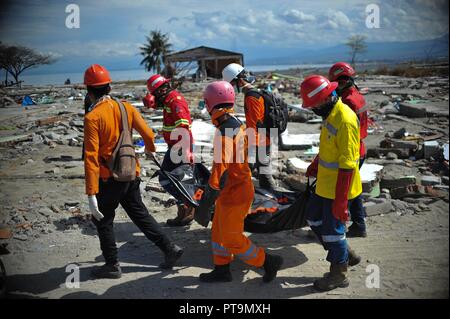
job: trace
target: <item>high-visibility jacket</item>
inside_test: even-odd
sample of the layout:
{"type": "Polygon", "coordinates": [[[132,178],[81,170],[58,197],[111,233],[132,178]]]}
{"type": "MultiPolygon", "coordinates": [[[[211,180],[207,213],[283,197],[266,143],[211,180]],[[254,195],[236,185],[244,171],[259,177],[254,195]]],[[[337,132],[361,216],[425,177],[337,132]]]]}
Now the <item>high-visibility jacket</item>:
{"type": "MultiPolygon", "coordinates": [[[[255,130],[255,138],[249,139],[249,143],[253,145],[261,146],[270,145],[270,137],[266,135],[265,137],[261,137],[258,133],[258,128],[263,126],[265,111],[264,97],[255,89],[251,89],[245,94],[244,103],[244,108],[246,120],[246,127],[255,130]]],[[[266,129],[268,134],[270,132],[266,129]]]]}
{"type": "Polygon", "coordinates": [[[364,158],[366,154],[366,150],[364,140],[368,135],[368,115],[366,102],[362,94],[360,94],[357,88],[353,86],[350,87],[343,92],[341,97],[343,103],[349,106],[357,115],[359,120],[360,126],[360,137],[361,141],[360,148],[360,154],[361,158],[364,158]]]}
{"type": "Polygon", "coordinates": [[[353,175],[348,195],[348,199],[353,199],[362,193],[362,187],[359,170],[359,159],[360,137],[358,119],[355,113],[339,98],[337,102],[329,115],[323,122],[320,136],[319,155],[319,161],[316,188],[316,194],[322,197],[334,200],[339,169],[353,169],[353,175]]]}
{"type": "MultiPolygon", "coordinates": [[[[97,194],[99,190],[99,178],[106,179],[113,176],[106,163],[113,151],[119,139],[121,128],[121,113],[118,104],[107,95],[99,101],[90,112],[85,115],[84,124],[84,146],[85,150],[84,154],[86,193],[89,195],[97,194]]],[[[132,105],[125,101],[122,101],[127,113],[129,127],[138,131],[143,139],[147,150],[154,152],[155,150],[153,131],[149,128],[139,112],[132,105]]],[[[139,162],[136,158],[136,176],[140,175],[140,167],[139,162]]]]}
{"type": "Polygon", "coordinates": [[[163,104],[163,136],[166,143],[170,146],[172,146],[178,142],[182,138],[174,136],[174,140],[170,138],[172,131],[178,128],[184,128],[188,130],[188,135],[190,140],[188,145],[192,145],[193,141],[191,130],[191,123],[192,123],[189,109],[188,104],[185,99],[180,93],[173,89],[165,98],[163,104]]]}
{"type": "MultiPolygon", "coordinates": [[[[228,117],[219,127],[214,138],[214,157],[211,175],[209,181],[210,187],[220,191],[215,206],[215,211],[212,228],[212,246],[214,265],[222,265],[230,263],[234,257],[238,257],[247,264],[260,267],[264,264],[265,254],[263,249],[255,245],[243,234],[245,217],[250,211],[253,200],[254,190],[247,158],[247,138],[242,123],[234,117],[228,117]]],[[[225,109],[214,114],[212,118],[213,123],[217,124],[216,120],[226,113],[225,109]]]]}

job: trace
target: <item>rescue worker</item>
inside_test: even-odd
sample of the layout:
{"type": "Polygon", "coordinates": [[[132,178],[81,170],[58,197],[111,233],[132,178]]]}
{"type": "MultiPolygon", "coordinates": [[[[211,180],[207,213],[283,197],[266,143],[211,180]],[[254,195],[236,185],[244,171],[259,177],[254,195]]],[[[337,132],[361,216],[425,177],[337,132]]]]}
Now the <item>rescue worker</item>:
{"type": "Polygon", "coordinates": [[[212,122],[217,128],[214,140],[214,158],[211,175],[206,189],[200,201],[200,206],[196,209],[195,218],[201,225],[207,227],[210,219],[209,209],[215,204],[214,216],[212,227],[212,243],[213,261],[215,266],[212,272],[200,274],[201,282],[227,282],[232,280],[230,265],[235,256],[250,266],[262,267],[265,271],[263,282],[269,282],[274,279],[283,262],[282,257],[265,253],[264,249],[256,246],[244,234],[244,219],[250,210],[254,195],[254,189],[251,178],[251,174],[247,160],[247,137],[242,124],[234,115],[234,104],[235,94],[234,89],[230,83],[225,81],[217,81],[208,85],[204,92],[204,98],[207,109],[211,116],[212,122]]]}
{"type": "MultiPolygon", "coordinates": [[[[108,71],[100,65],[94,63],[84,73],[84,83],[87,87],[89,98],[92,103],[91,111],[85,115],[84,124],[84,140],[85,154],[84,158],[85,170],[86,192],[88,196],[89,206],[93,216],[93,222],[97,228],[101,249],[106,263],[102,267],[93,270],[92,274],[98,278],[121,278],[121,269],[119,263],[113,225],[115,210],[120,204],[134,223],[139,227],[146,237],[162,250],[165,256],[165,260],[159,267],[164,268],[172,268],[175,262],[181,257],[183,250],[178,246],[173,244],[153,217],[149,213],[142,201],[140,193],[139,163],[136,158],[136,180],[129,182],[120,182],[113,179],[111,172],[106,164],[119,140],[121,121],[121,113],[118,103],[109,96],[111,79],[108,71]]],[[[130,104],[124,100],[123,104],[127,112],[129,127],[138,131],[144,139],[147,152],[155,152],[153,132],[146,124],[138,111],[130,104]]]]}
{"type": "MultiPolygon", "coordinates": [[[[366,150],[364,140],[368,135],[367,131],[368,125],[368,116],[366,103],[364,97],[360,93],[354,81],[355,71],[348,63],[342,62],[338,62],[330,68],[328,77],[330,81],[338,82],[337,94],[341,97],[343,103],[347,105],[357,114],[360,125],[360,157],[359,168],[360,170],[365,160],[366,150]]],[[[353,201],[350,207],[350,216],[352,224],[346,233],[347,237],[367,237],[366,225],[365,220],[366,215],[361,196],[357,196],[353,201]]]]}
{"type": "Polygon", "coordinates": [[[244,102],[244,108],[246,121],[247,133],[254,132],[249,140],[249,162],[251,170],[257,169],[259,174],[258,177],[260,187],[268,190],[272,190],[276,188],[274,178],[273,180],[270,156],[271,152],[270,130],[264,126],[265,105],[263,95],[252,85],[255,81],[255,77],[250,75],[243,66],[235,63],[231,63],[224,68],[222,72],[223,80],[229,82],[238,89],[239,93],[241,89],[245,95],[244,102]],[[266,136],[262,136],[258,131],[259,127],[266,129],[266,136]]]}
{"type": "Polygon", "coordinates": [[[314,282],[314,288],[323,291],[331,290],[339,287],[347,287],[349,283],[347,276],[347,267],[359,264],[360,258],[348,246],[345,234],[345,227],[348,216],[348,204],[361,194],[362,188],[358,166],[360,141],[358,120],[356,115],[337,95],[335,91],[338,86],[337,82],[330,82],[327,78],[317,75],[311,75],[304,80],[299,88],[304,108],[309,108],[324,120],[321,130],[318,158],[308,167],[307,176],[316,175],[317,179],[315,192],[308,203],[306,210],[308,224],[317,236],[324,248],[328,251],[327,260],[331,263],[330,272],[314,282]]]}
{"type": "MultiPolygon", "coordinates": [[[[172,88],[169,80],[159,74],[155,74],[150,77],[147,82],[147,87],[150,93],[145,96],[143,101],[145,106],[154,108],[159,107],[163,108],[163,137],[168,146],[168,149],[165,155],[161,166],[163,170],[170,172],[181,165],[188,163],[193,164],[193,155],[192,151],[193,145],[193,141],[191,129],[191,118],[188,104],[183,96],[176,90],[172,88]]],[[[190,224],[194,217],[194,208],[179,201],[177,204],[178,209],[176,218],[166,220],[167,226],[184,226],[190,224]]],[[[164,181],[160,179],[160,183],[164,186],[164,181]]],[[[176,194],[171,192],[173,196],[176,194]]]]}

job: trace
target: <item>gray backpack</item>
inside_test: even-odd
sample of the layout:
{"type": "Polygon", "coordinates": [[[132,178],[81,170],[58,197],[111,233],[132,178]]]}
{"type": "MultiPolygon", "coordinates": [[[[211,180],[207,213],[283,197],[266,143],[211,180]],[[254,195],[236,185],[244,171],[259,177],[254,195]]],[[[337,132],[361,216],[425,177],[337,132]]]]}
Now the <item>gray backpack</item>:
{"type": "Polygon", "coordinates": [[[107,167],[111,170],[114,180],[124,182],[134,181],[136,177],[136,156],[132,138],[131,130],[128,125],[128,118],[126,109],[122,102],[117,99],[114,99],[119,106],[122,120],[122,130],[116,146],[111,156],[107,161],[107,167]]]}

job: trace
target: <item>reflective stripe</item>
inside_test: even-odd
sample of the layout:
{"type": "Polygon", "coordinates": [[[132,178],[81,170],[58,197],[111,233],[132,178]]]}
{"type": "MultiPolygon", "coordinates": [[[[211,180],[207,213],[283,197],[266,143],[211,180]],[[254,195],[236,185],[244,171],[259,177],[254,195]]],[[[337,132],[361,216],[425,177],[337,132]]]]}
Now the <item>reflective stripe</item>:
{"type": "Polygon", "coordinates": [[[171,109],[169,109],[171,108],[164,105],[164,107],[163,107],[166,112],[168,113],[172,113],[171,109]]]}
{"type": "Polygon", "coordinates": [[[164,78],[163,77],[159,77],[157,78],[151,83],[151,87],[152,87],[156,86],[154,85],[161,81],[164,81],[164,78]]]}
{"type": "Polygon", "coordinates": [[[230,254],[227,249],[219,244],[215,242],[212,242],[212,247],[213,253],[214,255],[223,256],[231,256],[231,252],[230,254]]]}
{"type": "Polygon", "coordinates": [[[345,234],[343,235],[322,235],[322,238],[323,242],[335,242],[343,240],[347,239],[346,238],[345,234]]]}
{"type": "Polygon", "coordinates": [[[334,73],[334,75],[336,75],[341,73],[345,70],[343,69],[337,69],[334,73]]]}
{"type": "Polygon", "coordinates": [[[326,81],[324,82],[318,87],[309,93],[307,96],[310,98],[314,96],[320,92],[321,91],[328,86],[328,84],[326,81]]]}
{"type": "Polygon", "coordinates": [[[174,130],[175,128],[175,126],[163,126],[163,129],[162,130],[166,132],[170,132],[174,130]]]}
{"type": "Polygon", "coordinates": [[[244,260],[246,260],[251,259],[256,257],[257,251],[256,246],[253,244],[252,243],[248,250],[244,253],[240,254],[237,254],[238,257],[244,260]]]}
{"type": "Polygon", "coordinates": [[[326,120],[324,124],[327,129],[330,133],[331,134],[335,136],[337,135],[337,131],[339,131],[332,125],[327,121],[326,120]]]}
{"type": "Polygon", "coordinates": [[[333,169],[338,169],[339,167],[339,163],[337,162],[327,162],[319,158],[319,164],[326,168],[333,169]]]}
{"type": "Polygon", "coordinates": [[[175,122],[175,126],[178,126],[183,124],[186,125],[190,125],[189,120],[185,119],[180,119],[175,122]]]}
{"type": "Polygon", "coordinates": [[[316,221],[307,220],[308,225],[310,226],[317,227],[322,225],[322,220],[316,221]]]}

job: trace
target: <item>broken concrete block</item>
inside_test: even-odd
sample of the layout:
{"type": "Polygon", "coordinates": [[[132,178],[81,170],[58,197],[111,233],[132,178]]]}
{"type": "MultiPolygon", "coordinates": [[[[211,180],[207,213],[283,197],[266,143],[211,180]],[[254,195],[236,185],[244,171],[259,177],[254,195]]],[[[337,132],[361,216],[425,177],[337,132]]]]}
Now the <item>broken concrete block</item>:
{"type": "Polygon", "coordinates": [[[385,201],[387,202],[378,203],[368,202],[364,204],[364,209],[365,207],[366,214],[368,217],[383,214],[387,214],[393,211],[393,207],[391,201],[385,201]]]}
{"type": "Polygon", "coordinates": [[[287,172],[291,174],[305,173],[308,167],[311,163],[310,162],[306,162],[298,158],[289,158],[286,165],[287,167],[287,172]]]}
{"type": "Polygon", "coordinates": [[[396,177],[387,175],[382,178],[381,183],[380,185],[382,189],[387,189],[391,190],[395,188],[404,187],[408,186],[409,185],[416,184],[416,177],[414,176],[408,176],[396,177]]]}
{"type": "Polygon", "coordinates": [[[441,184],[441,178],[438,176],[430,175],[432,176],[422,176],[420,180],[421,180],[421,185],[424,186],[432,186],[441,184]]]}
{"type": "Polygon", "coordinates": [[[409,197],[413,198],[418,197],[443,197],[446,195],[441,192],[432,188],[431,186],[413,185],[408,185],[410,186],[395,188],[391,190],[391,195],[393,199],[401,199],[405,197],[409,197]]]}
{"type": "Polygon", "coordinates": [[[437,141],[425,141],[423,146],[424,152],[424,158],[428,159],[429,158],[437,155],[440,153],[440,149],[439,144],[437,141]]]}
{"type": "Polygon", "coordinates": [[[396,159],[392,158],[393,156],[392,154],[386,159],[393,160],[402,159],[406,159],[410,157],[410,153],[409,149],[399,148],[369,148],[367,151],[367,157],[376,158],[380,158],[384,156],[386,156],[387,157],[389,153],[394,153],[397,157],[396,159]]]}
{"type": "Polygon", "coordinates": [[[443,176],[441,177],[442,181],[442,184],[447,185],[448,187],[449,183],[449,176],[443,176]]]}
{"type": "Polygon", "coordinates": [[[380,142],[380,147],[385,148],[396,148],[412,150],[416,150],[418,147],[418,143],[414,141],[405,141],[403,140],[386,138],[386,139],[380,142]]]}
{"type": "Polygon", "coordinates": [[[311,148],[314,145],[318,145],[320,140],[320,134],[288,134],[287,130],[280,135],[280,145],[283,150],[302,150],[311,148]]]}
{"type": "Polygon", "coordinates": [[[386,159],[393,160],[394,160],[398,159],[398,155],[396,153],[392,152],[388,152],[386,155],[386,159]]]}
{"type": "Polygon", "coordinates": [[[400,102],[402,103],[399,103],[399,113],[410,118],[417,118],[426,117],[427,115],[427,111],[425,106],[423,105],[417,105],[409,103],[404,102],[400,102]]]}
{"type": "Polygon", "coordinates": [[[58,134],[54,132],[46,132],[42,134],[44,135],[44,136],[53,141],[56,141],[61,139],[61,135],[58,134]]]}

